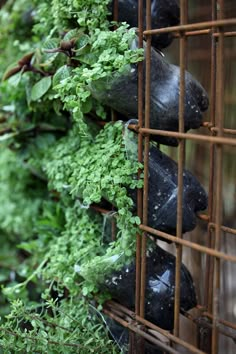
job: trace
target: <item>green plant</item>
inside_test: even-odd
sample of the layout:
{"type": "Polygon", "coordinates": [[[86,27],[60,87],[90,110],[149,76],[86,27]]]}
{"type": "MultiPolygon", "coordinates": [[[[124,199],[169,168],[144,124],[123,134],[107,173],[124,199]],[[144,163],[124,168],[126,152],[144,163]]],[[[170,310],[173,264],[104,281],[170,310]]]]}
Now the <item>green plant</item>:
{"type": "Polygon", "coordinates": [[[0,143],[2,152],[0,158],[0,201],[5,207],[0,209],[0,235],[2,242],[0,265],[4,271],[0,281],[3,287],[0,302],[5,308],[0,328],[0,347],[7,352],[36,352],[63,353],[76,352],[115,353],[119,349],[109,341],[102,324],[102,318],[98,310],[94,310],[93,296],[100,305],[110,294],[98,293],[98,286],[113,269],[118,269],[133,258],[135,249],[135,238],[140,220],[135,215],[133,203],[127,190],[142,187],[142,180],[137,180],[137,170],[143,167],[134,159],[127,158],[127,143],[132,140],[134,151],[137,146],[132,134],[127,138],[127,132],[121,122],[109,123],[102,129],[95,123],[100,118],[109,121],[110,112],[91,96],[91,83],[123,72],[142,59],[142,50],[132,50],[131,45],[136,32],[121,23],[114,32],[114,23],[108,21],[108,0],[52,1],[7,1],[0,11],[1,24],[4,28],[0,35],[0,73],[4,80],[0,85],[0,143]],[[94,203],[101,203],[105,199],[115,206],[114,218],[117,230],[117,240],[112,242],[107,218],[88,208],[94,203]],[[9,257],[14,257],[14,262],[9,262],[9,257]]]}

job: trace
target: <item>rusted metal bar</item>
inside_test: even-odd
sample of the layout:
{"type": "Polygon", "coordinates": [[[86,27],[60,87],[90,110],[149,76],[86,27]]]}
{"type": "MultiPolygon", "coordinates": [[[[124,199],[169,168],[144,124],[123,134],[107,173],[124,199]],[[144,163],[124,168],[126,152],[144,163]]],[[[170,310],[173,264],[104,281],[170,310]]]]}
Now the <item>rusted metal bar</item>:
{"type": "Polygon", "coordinates": [[[135,320],[136,314],[132,311],[124,306],[112,300],[110,300],[106,302],[106,306],[109,306],[111,308],[118,308],[132,319],[135,320]]]}
{"type": "MultiPolygon", "coordinates": [[[[134,326],[138,326],[141,324],[145,326],[147,328],[152,329],[156,331],[164,336],[168,339],[175,343],[180,345],[189,350],[193,353],[199,354],[203,354],[203,352],[199,350],[192,345],[176,337],[168,331],[163,329],[144,319],[144,318],[137,315],[133,312],[121,305],[112,301],[108,301],[105,305],[105,309],[113,313],[113,309],[116,308],[125,313],[131,318],[128,320],[134,324],[134,326]],[[107,308],[108,305],[108,310],[107,308]]],[[[124,322],[124,319],[120,319],[123,320],[124,322]]]]}
{"type": "Polygon", "coordinates": [[[212,28],[214,27],[219,28],[228,26],[232,26],[236,25],[236,18],[231,18],[233,19],[229,19],[210,21],[202,22],[190,24],[175,26],[162,28],[158,29],[146,30],[143,33],[144,35],[157,34],[175,32],[179,32],[190,31],[206,29],[212,28]]]}
{"type": "MultiPolygon", "coordinates": [[[[231,227],[221,226],[221,230],[227,233],[232,233],[230,234],[236,235],[236,229],[230,228],[231,227]]],[[[215,228],[216,226],[216,224],[212,222],[210,222],[209,225],[210,228],[215,228]]]]}
{"type": "MultiPolygon", "coordinates": [[[[209,321],[207,318],[207,316],[205,318],[201,316],[195,317],[190,313],[186,312],[185,311],[184,316],[192,322],[196,324],[202,328],[206,328],[212,330],[213,326],[209,321]]],[[[226,336],[234,341],[236,341],[236,333],[232,333],[232,330],[230,330],[227,328],[221,328],[220,323],[221,323],[219,318],[218,323],[219,323],[218,328],[219,333],[224,334],[222,335],[226,336]]],[[[212,319],[214,317],[212,316],[208,316],[208,317],[212,319]]]]}
{"type": "Polygon", "coordinates": [[[112,207],[109,211],[109,209],[106,209],[98,205],[93,203],[93,204],[90,205],[90,209],[91,208],[98,212],[102,214],[108,214],[112,212],[112,207]]]}
{"type": "MultiPolygon", "coordinates": [[[[151,94],[150,90],[151,70],[151,35],[147,39],[146,47],[145,70],[145,127],[149,129],[150,123],[150,98],[151,94]]],[[[143,199],[143,224],[147,225],[148,221],[148,174],[149,152],[149,135],[144,137],[144,176],[143,199]]],[[[147,238],[142,236],[141,259],[141,275],[140,298],[140,316],[145,318],[145,300],[146,278],[146,242],[147,238]]],[[[146,0],[146,25],[147,29],[151,29],[151,0],[146,0]]]]}
{"type": "MultiPolygon", "coordinates": [[[[141,235],[138,233],[136,237],[136,278],[135,301],[135,310],[136,314],[140,314],[140,291],[141,269],[141,235]]],[[[143,125],[143,62],[139,62],[138,67],[138,123],[141,128],[143,125]]],[[[138,18],[139,34],[138,38],[139,48],[143,48],[143,0],[138,0],[138,18]]],[[[137,189],[137,214],[141,221],[143,220],[142,211],[143,213],[142,189],[137,189]]],[[[138,134],[138,160],[141,164],[143,161],[143,138],[142,134],[138,134]]],[[[138,170],[138,178],[140,178],[141,170],[138,170]]]]}
{"type": "Polygon", "coordinates": [[[187,349],[192,353],[201,354],[205,353],[200,350],[196,348],[192,345],[170,333],[171,332],[166,331],[159,327],[144,319],[139,317],[140,316],[136,316],[136,320],[148,327],[160,333],[167,338],[176,344],[180,345],[186,349],[187,349]]]}
{"type": "MultiPolygon", "coordinates": [[[[208,122],[204,122],[204,125],[203,126],[208,128],[211,132],[216,133],[218,133],[219,132],[219,128],[218,127],[210,126],[210,123],[208,122]]],[[[236,129],[229,129],[225,128],[222,130],[223,134],[236,135],[236,129]]],[[[236,104],[236,100],[235,98],[235,102],[236,104]]]]}
{"type": "MultiPolygon", "coordinates": [[[[94,203],[90,205],[90,207],[98,212],[102,213],[103,214],[108,214],[114,212],[115,214],[116,210],[112,209],[113,208],[109,209],[102,208],[102,207],[94,203]]],[[[236,229],[225,226],[222,225],[221,228],[222,231],[236,235],[236,229]]],[[[203,214],[198,214],[197,217],[202,220],[207,222],[208,221],[209,221],[209,215],[203,214]]],[[[215,228],[216,226],[217,225],[213,222],[209,222],[208,227],[209,226],[211,228],[215,228]]]]}
{"type": "MultiPolygon", "coordinates": [[[[218,127],[213,126],[211,122],[203,122],[201,126],[207,128],[210,132],[215,133],[217,133],[219,129],[218,128],[218,127]]],[[[138,133],[140,129],[141,134],[145,128],[139,128],[139,124],[129,124],[128,127],[129,129],[134,131],[138,133]]],[[[223,131],[224,134],[232,135],[236,135],[236,129],[232,129],[224,128],[223,131]]],[[[102,126],[104,126],[109,122],[100,121],[96,121],[96,123],[102,126]]],[[[152,135],[160,135],[159,133],[155,133],[155,129],[152,129],[152,135]]],[[[236,102],[236,97],[235,99],[235,104],[236,102]]],[[[212,135],[215,136],[216,136],[216,134],[212,135]]],[[[222,143],[225,144],[225,142],[222,143]]],[[[187,134],[189,133],[184,133],[187,134]]],[[[145,134],[144,132],[143,134],[145,134]]]]}
{"type": "Polygon", "coordinates": [[[205,142],[208,143],[221,144],[225,145],[236,146],[236,139],[217,136],[207,136],[199,134],[185,133],[175,132],[162,130],[158,130],[143,128],[139,128],[139,132],[143,134],[161,135],[163,136],[179,138],[184,139],[188,139],[205,142]]]}
{"type": "Polygon", "coordinates": [[[114,314],[110,311],[104,308],[103,311],[104,313],[114,320],[119,323],[124,327],[131,330],[137,334],[150,342],[154,344],[161,349],[165,350],[166,352],[174,354],[178,354],[178,351],[177,351],[173,349],[169,346],[165,344],[151,335],[146,333],[146,332],[141,329],[140,329],[135,325],[129,322],[127,322],[123,320],[114,314]]]}
{"type": "MultiPolygon", "coordinates": [[[[211,41],[211,93],[210,100],[211,98],[210,113],[210,125],[215,127],[216,104],[216,37],[212,36],[211,41]]],[[[208,253],[206,256],[206,263],[204,287],[204,304],[210,312],[212,310],[213,279],[214,267],[214,260],[208,253]]],[[[208,207],[209,221],[213,222],[214,214],[214,192],[215,170],[215,146],[212,142],[210,145],[209,178],[208,207]]],[[[202,331],[200,327],[199,335],[202,337],[200,342],[202,346],[201,349],[211,352],[211,330],[206,331],[202,331]]],[[[207,243],[207,247],[211,249],[214,237],[212,227],[211,229],[208,224],[207,243]]],[[[216,0],[211,0],[211,13],[212,21],[215,21],[217,16],[217,7],[216,0]]],[[[216,32],[216,28],[212,27],[212,33],[216,32]]],[[[211,133],[214,137],[215,132],[211,130],[211,133]]]]}
{"type": "Polygon", "coordinates": [[[113,0],[113,20],[117,22],[118,20],[118,1],[120,0],[113,0]]]}
{"type": "MultiPolygon", "coordinates": [[[[206,121],[202,123],[202,126],[207,128],[212,132],[217,133],[219,130],[219,128],[214,126],[212,122],[206,122],[206,121]]],[[[224,134],[236,135],[236,129],[231,129],[223,128],[223,130],[222,130],[224,134]]],[[[235,98],[235,102],[236,104],[236,100],[235,98]]],[[[213,105],[214,107],[214,102],[213,105]]]]}
{"type": "MultiPolygon", "coordinates": [[[[183,175],[185,159],[185,140],[180,140],[179,144],[178,155],[178,185],[177,208],[177,215],[176,236],[179,240],[182,238],[183,201],[183,175]]],[[[181,33],[180,40],[180,50],[179,54],[180,58],[180,84],[179,107],[179,132],[184,134],[184,117],[185,95],[185,79],[186,57],[186,38],[183,33],[181,33]]],[[[180,313],[180,299],[181,277],[180,272],[182,260],[182,245],[176,243],[176,256],[175,279],[175,290],[174,313],[174,335],[178,337],[179,335],[179,327],[180,323],[179,319],[180,313]]],[[[180,24],[183,25],[187,22],[187,4],[186,0],[180,0],[180,24]]]]}
{"type": "MultiPolygon", "coordinates": [[[[211,230],[211,228],[215,228],[216,226],[216,224],[215,223],[210,221],[210,215],[202,214],[198,214],[197,217],[202,220],[208,222],[208,226],[211,230]]],[[[227,233],[230,233],[236,235],[236,229],[221,225],[221,230],[227,233]]]]}
{"type": "MultiPolygon", "coordinates": [[[[226,327],[230,328],[236,331],[236,324],[233,323],[220,318],[219,317],[218,322],[222,324],[226,327]]],[[[210,318],[211,319],[213,318],[212,314],[205,311],[202,314],[202,315],[210,318]]]]}
{"type": "MultiPolygon", "coordinates": [[[[102,208],[102,207],[94,203],[90,205],[90,207],[98,212],[102,213],[103,214],[108,214],[112,212],[114,212],[116,211],[111,208],[112,209],[108,209],[102,208]]],[[[235,235],[236,235],[236,229],[221,225],[221,230],[227,233],[229,233],[235,235]]],[[[204,214],[197,214],[198,218],[204,221],[209,221],[209,216],[204,214]]],[[[213,222],[209,222],[208,226],[210,227],[208,228],[215,228],[216,226],[217,225],[213,222]]]]}
{"type": "MultiPolygon", "coordinates": [[[[224,27],[236,25],[236,19],[224,19],[222,9],[225,1],[220,0],[220,18],[216,21],[216,0],[212,0],[212,21],[188,24],[184,16],[183,3],[186,7],[187,0],[180,0],[181,14],[181,22],[180,26],[158,29],[150,29],[148,22],[150,18],[150,10],[147,11],[147,29],[143,32],[143,1],[139,0],[139,47],[143,47],[143,33],[147,37],[146,60],[145,120],[145,124],[143,128],[143,63],[139,63],[139,79],[138,101],[139,121],[138,125],[130,125],[129,128],[135,130],[138,134],[138,157],[140,162],[144,161],[144,173],[146,174],[144,186],[144,195],[142,199],[142,191],[138,190],[137,212],[142,222],[139,229],[144,232],[143,237],[137,234],[136,271],[136,294],[135,298],[136,308],[136,315],[131,311],[127,309],[126,314],[139,323],[120,320],[127,328],[141,336],[149,335],[143,329],[138,327],[141,324],[162,334],[165,332],[166,337],[173,342],[182,345],[192,353],[203,353],[202,351],[177,337],[179,330],[179,298],[180,274],[179,269],[181,264],[182,246],[189,247],[203,253],[207,256],[205,273],[204,316],[208,317],[211,322],[206,323],[202,320],[186,314],[190,320],[199,324],[202,328],[206,327],[212,330],[211,351],[205,350],[214,354],[218,353],[218,344],[219,332],[234,339],[234,335],[219,327],[219,323],[234,329],[236,325],[219,318],[219,310],[220,260],[236,262],[236,256],[230,255],[220,251],[220,237],[222,231],[236,235],[236,230],[222,225],[222,155],[223,145],[236,146],[235,129],[228,129],[223,127],[224,107],[223,97],[224,89],[223,85],[224,79],[224,38],[236,36],[236,31],[224,32],[224,27]],[[160,135],[180,138],[178,166],[178,186],[177,235],[173,236],[153,229],[147,226],[147,205],[148,186],[147,181],[149,141],[149,135],[160,135]],[[150,82],[149,46],[151,42],[151,35],[172,32],[180,41],[180,90],[179,113],[179,132],[174,132],[149,129],[149,102],[150,93],[148,89],[150,82]],[[174,335],[159,328],[144,319],[145,290],[145,261],[146,239],[148,233],[173,242],[177,245],[175,301],[175,312],[174,335]],[[210,144],[209,185],[209,200],[208,215],[202,214],[198,216],[208,223],[208,240],[207,246],[202,246],[196,243],[182,239],[182,203],[181,199],[183,186],[182,176],[184,163],[184,144],[186,139],[210,144]],[[210,122],[204,122],[203,126],[210,131],[210,136],[198,134],[184,133],[183,125],[184,109],[184,81],[185,59],[187,54],[186,47],[186,36],[207,35],[212,36],[211,57],[211,103],[210,122]],[[217,66],[216,63],[216,44],[218,40],[218,44],[217,66]],[[216,67],[218,69],[217,84],[216,88],[216,67]],[[222,136],[225,134],[232,135],[232,138],[222,136]],[[143,139],[145,143],[145,150],[143,155],[143,139]],[[215,283],[213,288],[213,273],[215,277],[215,283]]],[[[122,315],[122,311],[112,307],[108,310],[115,320],[122,315]]],[[[150,0],[146,0],[147,9],[150,5],[150,0]]],[[[166,352],[173,348],[167,347],[166,352]]]]}
{"type": "MultiPolygon", "coordinates": [[[[139,323],[145,325],[145,327],[154,330],[173,342],[180,345],[194,353],[203,353],[202,351],[196,348],[192,345],[176,337],[168,331],[161,328],[146,320],[139,316],[135,315],[134,312],[119,304],[114,301],[110,300],[105,303],[105,308],[108,308],[111,312],[113,311],[121,315],[122,319],[123,317],[128,316],[130,321],[136,321],[138,327],[139,323]]],[[[212,324],[203,319],[206,317],[212,319],[213,315],[205,311],[205,307],[198,305],[197,304],[197,308],[201,311],[201,315],[196,317],[187,312],[184,312],[183,315],[188,319],[195,323],[201,323],[205,327],[212,328],[212,324]]],[[[236,339],[236,333],[233,333],[226,329],[218,328],[221,333],[234,340],[236,339]]],[[[218,322],[224,326],[232,329],[236,331],[236,326],[232,323],[219,318],[218,322]]]]}
{"type": "MultiPolygon", "coordinates": [[[[224,49],[224,36],[222,30],[224,29],[219,28],[220,34],[218,39],[217,62],[216,98],[217,106],[216,115],[217,113],[217,119],[218,135],[223,136],[224,118],[224,49]]],[[[215,222],[216,223],[215,230],[215,242],[214,246],[215,250],[219,250],[221,243],[221,236],[222,214],[222,205],[223,201],[222,196],[222,190],[223,174],[222,170],[223,166],[223,149],[222,145],[216,145],[216,199],[215,222]]],[[[213,326],[212,335],[212,354],[217,354],[219,349],[219,339],[218,320],[220,308],[219,307],[220,285],[220,268],[221,262],[220,258],[214,258],[214,275],[213,298],[213,305],[212,310],[213,318],[212,322],[213,326]]],[[[224,18],[224,0],[219,0],[218,4],[219,8],[218,14],[221,20],[224,18]]]]}
{"type": "Polygon", "coordinates": [[[147,226],[141,224],[139,227],[142,230],[152,235],[157,236],[164,239],[164,240],[168,240],[172,242],[181,244],[185,246],[196,250],[205,254],[209,254],[211,256],[215,257],[220,258],[227,261],[236,262],[236,256],[230,255],[198,244],[184,239],[180,239],[176,237],[160,231],[147,226]]]}
{"type": "MultiPolygon", "coordinates": [[[[212,33],[212,30],[210,29],[202,29],[204,30],[200,30],[185,32],[185,36],[187,37],[192,36],[206,35],[210,34],[214,37],[218,37],[219,35],[219,33],[212,33]]],[[[236,31],[231,31],[229,32],[225,32],[222,34],[226,37],[235,37],[236,35],[236,31]]],[[[175,38],[179,38],[180,36],[180,34],[179,33],[175,33],[174,36],[175,38]]]]}
{"type": "Polygon", "coordinates": [[[135,323],[136,321],[136,326],[139,326],[140,324],[144,325],[147,329],[151,329],[161,334],[171,341],[183,347],[193,353],[199,354],[203,354],[203,352],[196,348],[192,345],[181,339],[175,336],[168,331],[163,329],[144,319],[144,318],[137,315],[133,312],[121,305],[113,301],[109,301],[105,303],[105,308],[106,310],[108,306],[108,311],[112,312],[114,308],[116,308],[122,312],[123,312],[129,316],[129,321],[135,323]]]}

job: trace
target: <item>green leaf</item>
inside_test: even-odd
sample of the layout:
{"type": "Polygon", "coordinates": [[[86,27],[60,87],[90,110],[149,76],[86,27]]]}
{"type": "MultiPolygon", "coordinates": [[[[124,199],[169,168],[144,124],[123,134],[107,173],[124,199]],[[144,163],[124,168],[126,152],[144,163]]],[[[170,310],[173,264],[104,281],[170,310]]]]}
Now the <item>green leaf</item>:
{"type": "Polygon", "coordinates": [[[88,292],[88,288],[87,287],[83,287],[82,291],[83,295],[83,296],[87,296],[88,292]]]}
{"type": "Polygon", "coordinates": [[[10,85],[15,86],[13,87],[17,87],[21,80],[23,73],[23,69],[22,67],[21,71],[10,77],[8,81],[9,81],[10,85]]]}
{"type": "Polygon", "coordinates": [[[20,133],[14,132],[16,133],[8,133],[1,136],[0,137],[0,142],[10,139],[19,134],[20,133]]]}
{"type": "Polygon", "coordinates": [[[86,49],[90,50],[89,49],[89,36],[84,34],[83,34],[76,40],[75,47],[77,49],[72,50],[75,52],[77,56],[83,54],[85,54],[87,50],[86,49]]]}
{"type": "Polygon", "coordinates": [[[128,249],[125,250],[125,255],[128,257],[132,256],[132,250],[128,249]]]}
{"type": "MultiPolygon", "coordinates": [[[[49,39],[44,42],[42,50],[44,51],[49,50],[55,49],[59,47],[59,40],[55,38],[50,38],[52,39],[49,39]]],[[[51,53],[47,53],[45,52],[44,54],[47,62],[44,64],[49,64],[53,62],[56,58],[58,56],[59,52],[51,53]]]]}
{"type": "Polygon", "coordinates": [[[83,55],[78,58],[79,61],[88,65],[92,65],[96,63],[97,61],[97,55],[93,53],[90,53],[83,55]]]}
{"type": "Polygon", "coordinates": [[[71,75],[72,69],[72,68],[67,65],[63,65],[65,66],[60,67],[56,72],[53,77],[53,87],[59,84],[60,84],[61,81],[67,78],[71,75]]]}
{"type": "Polygon", "coordinates": [[[82,112],[86,114],[87,113],[88,113],[92,110],[93,102],[91,97],[88,97],[85,102],[82,102],[81,104],[81,108],[82,112]]]}
{"type": "Polygon", "coordinates": [[[36,101],[42,97],[49,89],[51,85],[51,81],[52,81],[50,76],[46,77],[45,77],[36,83],[32,88],[31,95],[31,99],[32,101],[36,101]]]}
{"type": "Polygon", "coordinates": [[[73,29],[68,32],[66,34],[63,39],[63,40],[68,41],[78,36],[78,31],[79,33],[78,29],[73,29]]]}

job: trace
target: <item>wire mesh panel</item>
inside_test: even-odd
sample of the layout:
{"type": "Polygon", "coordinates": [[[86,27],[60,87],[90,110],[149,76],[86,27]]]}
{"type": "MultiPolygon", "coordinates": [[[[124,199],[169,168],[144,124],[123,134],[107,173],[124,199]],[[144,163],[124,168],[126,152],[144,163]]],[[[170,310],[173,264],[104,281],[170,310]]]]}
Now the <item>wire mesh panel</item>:
{"type": "MultiPolygon", "coordinates": [[[[113,301],[107,303],[103,312],[129,330],[129,353],[204,353],[212,353],[235,352],[236,333],[234,295],[234,271],[236,256],[234,249],[236,232],[235,215],[235,154],[236,140],[234,83],[235,75],[234,62],[235,58],[236,18],[236,8],[234,2],[225,0],[207,2],[201,1],[195,2],[180,0],[180,24],[161,28],[153,28],[152,17],[156,2],[139,0],[137,8],[139,47],[144,48],[145,60],[138,65],[138,123],[128,126],[138,133],[138,156],[144,167],[144,189],[137,192],[137,213],[141,220],[140,229],[141,233],[137,235],[135,312],[113,301]],[[168,232],[160,227],[156,228],[150,225],[149,205],[151,197],[150,174],[149,170],[153,140],[160,142],[164,139],[176,139],[178,147],[165,147],[161,144],[158,148],[177,161],[177,179],[176,228],[175,232],[168,232]],[[155,324],[146,318],[148,305],[147,294],[147,284],[149,283],[147,242],[150,238],[175,255],[173,295],[174,293],[173,329],[167,330],[164,326],[155,324]],[[167,60],[179,64],[177,101],[178,113],[178,125],[176,129],[160,128],[154,129],[152,102],[154,94],[153,77],[155,62],[152,46],[156,37],[164,34],[175,38],[171,46],[165,50],[167,60]],[[189,200],[185,206],[186,172],[185,168],[189,168],[200,180],[208,192],[208,207],[206,211],[198,213],[198,227],[190,233],[185,233],[185,215],[193,200],[189,200]],[[193,83],[185,73],[187,69],[200,78],[208,92],[210,104],[199,129],[189,132],[186,126],[186,113],[192,103],[187,99],[193,83]],[[187,264],[195,281],[198,302],[190,312],[184,310],[182,304],[183,291],[188,291],[183,288],[183,261],[187,264]],[[172,242],[171,246],[163,241],[172,242]],[[152,344],[151,349],[146,344],[152,344]]],[[[155,84],[163,87],[169,97],[175,89],[175,82],[171,81],[166,85],[164,73],[155,84]]],[[[114,3],[115,19],[119,19],[119,0],[114,3]]],[[[170,1],[168,11],[172,11],[174,2],[170,1]]],[[[168,314],[163,312],[163,324],[168,314]]],[[[199,107],[191,107],[198,114],[199,107]]]]}

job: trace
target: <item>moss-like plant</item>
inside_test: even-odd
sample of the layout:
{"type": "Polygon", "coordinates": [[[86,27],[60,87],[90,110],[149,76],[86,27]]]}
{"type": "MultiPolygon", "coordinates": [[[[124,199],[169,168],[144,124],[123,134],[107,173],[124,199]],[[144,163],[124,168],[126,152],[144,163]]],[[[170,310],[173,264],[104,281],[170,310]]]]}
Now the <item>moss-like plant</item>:
{"type": "Polygon", "coordinates": [[[127,190],[142,187],[142,181],[137,179],[137,171],[141,166],[136,159],[127,158],[127,132],[121,122],[110,123],[110,112],[91,96],[91,83],[128,71],[131,65],[142,60],[142,50],[132,50],[131,45],[136,33],[125,24],[115,24],[109,21],[108,0],[52,1],[14,1],[8,0],[0,11],[1,30],[0,35],[0,73],[3,79],[0,85],[0,142],[2,152],[0,158],[0,203],[5,206],[0,211],[0,234],[1,240],[0,265],[5,271],[0,281],[4,288],[0,300],[9,314],[0,323],[0,346],[6,352],[14,352],[83,353],[115,353],[118,349],[109,340],[103,325],[103,317],[95,307],[94,298],[101,304],[110,294],[98,293],[98,287],[113,269],[117,269],[133,258],[135,250],[135,237],[140,220],[134,213],[134,206],[127,190]],[[116,224],[116,241],[112,240],[108,219],[89,207],[105,202],[113,206],[113,218],[116,224]],[[101,118],[108,122],[103,129],[96,123],[101,118]],[[14,256],[14,262],[5,259],[14,256]],[[5,306],[11,302],[11,309],[5,306]]]}

